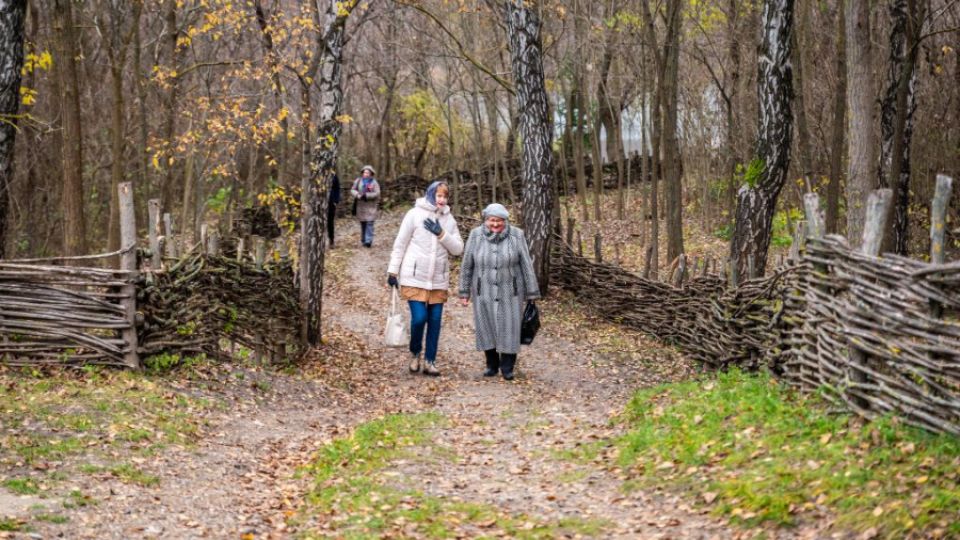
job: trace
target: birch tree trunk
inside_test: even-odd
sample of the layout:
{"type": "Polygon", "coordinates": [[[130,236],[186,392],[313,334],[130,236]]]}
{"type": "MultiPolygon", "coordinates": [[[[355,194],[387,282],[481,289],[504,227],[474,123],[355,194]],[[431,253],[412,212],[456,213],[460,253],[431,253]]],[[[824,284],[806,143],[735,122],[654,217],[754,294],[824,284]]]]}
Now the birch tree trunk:
{"type": "Polygon", "coordinates": [[[874,103],[877,95],[872,66],[872,39],[870,25],[870,0],[845,0],[846,47],[848,124],[848,162],[846,188],[846,206],[847,236],[852,246],[858,245],[861,240],[865,216],[866,195],[873,189],[878,177],[877,150],[879,144],[874,103]]]}
{"type": "Polygon", "coordinates": [[[749,260],[753,262],[760,275],[764,271],[771,234],[771,228],[777,200],[786,178],[789,162],[793,123],[791,104],[792,99],[791,38],[793,19],[793,0],[765,0],[762,15],[762,40],[759,50],[758,68],[759,104],[758,139],[755,158],[748,167],[744,184],[739,188],[735,228],[731,243],[731,259],[736,265],[740,276],[749,276],[749,260]]]}
{"type": "Polygon", "coordinates": [[[64,213],[63,232],[64,243],[62,252],[67,256],[84,254],[86,247],[86,242],[82,169],[83,164],[81,123],[79,97],[79,78],[77,66],[77,47],[71,0],[55,0],[54,7],[57,54],[54,64],[59,66],[60,97],[63,132],[62,155],[62,178],[63,182],[62,203],[64,213]]]}
{"type": "Polygon", "coordinates": [[[522,199],[523,223],[541,293],[546,294],[549,278],[549,258],[553,220],[554,172],[552,146],[552,125],[544,79],[542,46],[540,34],[541,26],[537,6],[523,0],[509,0],[504,7],[520,121],[520,135],[523,142],[523,188],[522,199]]]}
{"type": "Polygon", "coordinates": [[[26,15],[27,0],[0,0],[0,259],[6,258],[5,252],[10,191],[13,177],[14,149],[15,138],[17,131],[17,116],[21,99],[20,95],[21,73],[23,62],[24,23],[26,15]]]}
{"type": "MultiPolygon", "coordinates": [[[[318,40],[316,53],[320,59],[316,81],[319,97],[316,120],[318,127],[310,162],[309,174],[302,177],[303,211],[301,219],[300,274],[300,300],[304,318],[301,330],[301,339],[305,346],[315,347],[321,344],[322,300],[324,277],[325,234],[329,187],[332,177],[335,173],[342,127],[340,117],[343,99],[342,80],[342,58],[346,21],[357,3],[325,0],[323,11],[319,13],[321,31],[318,40]]],[[[305,101],[309,104],[309,95],[305,101]]]]}
{"type": "Polygon", "coordinates": [[[892,25],[889,39],[890,53],[887,74],[887,87],[881,103],[880,122],[881,145],[880,164],[878,172],[878,187],[894,189],[894,213],[891,229],[885,232],[884,250],[892,250],[901,255],[907,255],[910,172],[910,155],[914,113],[916,109],[915,91],[917,79],[916,66],[919,49],[918,42],[923,7],[919,6],[920,0],[891,0],[889,12],[892,25]]]}

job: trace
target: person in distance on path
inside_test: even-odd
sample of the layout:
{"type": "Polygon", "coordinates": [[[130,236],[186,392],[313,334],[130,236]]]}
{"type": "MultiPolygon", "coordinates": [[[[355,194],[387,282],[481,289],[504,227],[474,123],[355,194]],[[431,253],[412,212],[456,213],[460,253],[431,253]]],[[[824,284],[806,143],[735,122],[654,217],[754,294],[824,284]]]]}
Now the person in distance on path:
{"type": "Polygon", "coordinates": [[[379,200],[381,193],[379,184],[374,177],[375,171],[371,165],[365,165],[361,170],[361,177],[356,178],[351,189],[351,195],[355,198],[356,210],[356,217],[361,227],[361,241],[363,246],[368,248],[372,247],[374,232],[374,223],[378,215],[379,200]]]}
{"type": "Polygon", "coordinates": [[[435,181],[428,187],[424,197],[417,199],[413,208],[406,213],[394,243],[388,269],[388,286],[400,288],[401,297],[408,301],[411,314],[411,331],[409,372],[420,372],[421,352],[424,359],[423,374],[436,376],[440,374],[436,366],[436,359],[444,305],[448,296],[450,266],[449,262],[450,256],[458,256],[463,252],[464,246],[456,221],[448,205],[449,188],[446,183],[435,181]],[[426,347],[424,353],[424,332],[426,328],[426,347]]]}
{"type": "Polygon", "coordinates": [[[491,377],[500,372],[505,380],[512,380],[520,343],[522,312],[525,303],[541,297],[529,250],[523,231],[509,224],[509,213],[503,205],[494,202],[483,210],[483,223],[471,231],[463,255],[459,285],[460,304],[467,306],[472,298],[475,323],[476,347],[486,355],[486,369],[482,375],[491,377]]]}

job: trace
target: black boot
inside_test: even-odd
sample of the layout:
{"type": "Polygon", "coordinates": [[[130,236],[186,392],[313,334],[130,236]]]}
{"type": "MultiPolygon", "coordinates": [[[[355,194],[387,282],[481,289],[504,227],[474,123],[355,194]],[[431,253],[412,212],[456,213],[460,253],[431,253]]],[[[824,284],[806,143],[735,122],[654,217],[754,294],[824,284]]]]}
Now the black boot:
{"type": "Polygon", "coordinates": [[[509,381],[514,379],[514,371],[517,354],[512,354],[502,353],[500,356],[500,366],[502,375],[504,379],[509,381]]]}
{"type": "Polygon", "coordinates": [[[499,370],[500,362],[500,356],[495,349],[484,350],[486,361],[486,369],[483,373],[483,377],[491,377],[496,376],[499,370]]]}

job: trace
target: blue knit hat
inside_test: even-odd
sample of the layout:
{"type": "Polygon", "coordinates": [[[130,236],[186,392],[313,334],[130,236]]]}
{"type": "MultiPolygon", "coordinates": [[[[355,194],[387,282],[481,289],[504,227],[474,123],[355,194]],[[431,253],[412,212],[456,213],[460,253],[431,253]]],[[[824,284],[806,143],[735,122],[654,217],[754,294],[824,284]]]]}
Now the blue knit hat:
{"type": "Polygon", "coordinates": [[[501,204],[497,203],[492,203],[485,208],[482,213],[484,218],[495,217],[507,220],[509,219],[509,213],[507,209],[501,204]]]}

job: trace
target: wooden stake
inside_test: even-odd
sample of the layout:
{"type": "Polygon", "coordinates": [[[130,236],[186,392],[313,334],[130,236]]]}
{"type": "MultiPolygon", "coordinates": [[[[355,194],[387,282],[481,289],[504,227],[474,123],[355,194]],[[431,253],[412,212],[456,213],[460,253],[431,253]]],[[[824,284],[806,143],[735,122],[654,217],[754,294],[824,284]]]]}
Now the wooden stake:
{"type": "Polygon", "coordinates": [[[138,347],[136,325],[136,291],[134,280],[137,271],[136,242],[137,234],[132,183],[128,182],[118,184],[119,207],[121,236],[121,246],[124,251],[121,255],[121,269],[132,273],[127,277],[127,281],[121,288],[122,297],[121,304],[124,309],[128,326],[121,331],[125,343],[124,362],[126,366],[132,369],[140,369],[140,364],[137,352],[138,347]]]}
{"type": "Polygon", "coordinates": [[[162,256],[159,239],[160,231],[160,199],[150,199],[148,202],[148,235],[151,254],[151,271],[158,271],[161,267],[162,256]]]}

